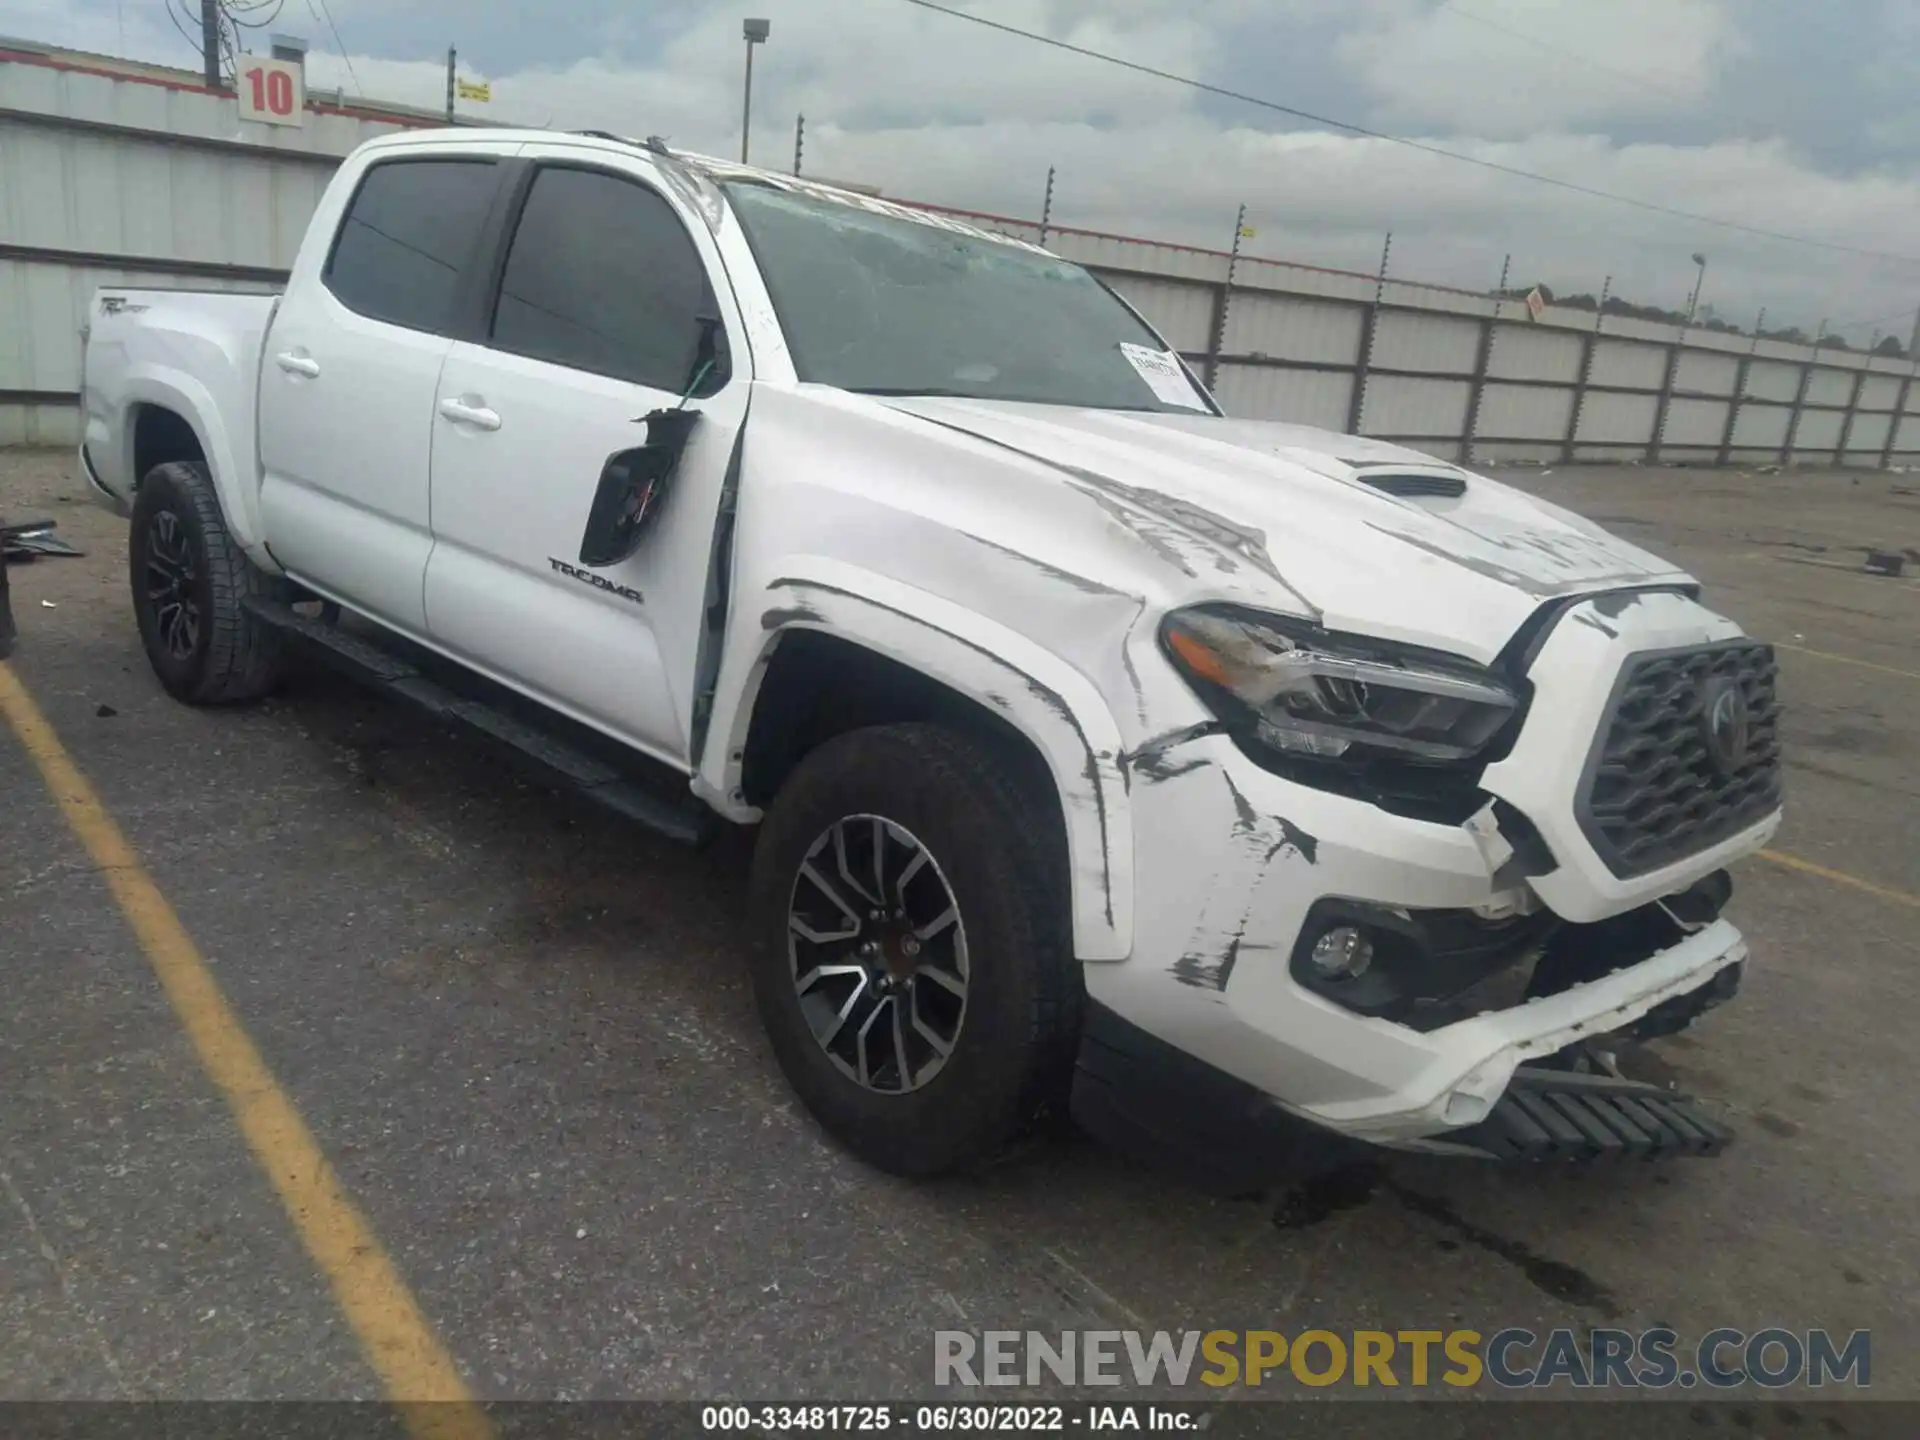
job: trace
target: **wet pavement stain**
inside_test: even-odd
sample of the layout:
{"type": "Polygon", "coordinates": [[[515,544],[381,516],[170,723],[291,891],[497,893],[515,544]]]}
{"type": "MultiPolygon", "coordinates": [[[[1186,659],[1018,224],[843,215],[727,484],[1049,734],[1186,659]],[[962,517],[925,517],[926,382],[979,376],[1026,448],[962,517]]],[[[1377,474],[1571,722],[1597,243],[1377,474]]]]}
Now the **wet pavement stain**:
{"type": "Polygon", "coordinates": [[[1274,1227],[1285,1232],[1315,1226],[1339,1213],[1362,1206],[1370,1200],[1382,1182],[1382,1172],[1373,1164],[1346,1166],[1309,1179],[1284,1194],[1272,1217],[1274,1227]]]}
{"type": "Polygon", "coordinates": [[[1531,1284],[1550,1297],[1591,1310],[1610,1320],[1621,1314],[1617,1300],[1605,1286],[1572,1265],[1541,1256],[1524,1243],[1496,1234],[1458,1215],[1446,1201],[1388,1182],[1385,1187],[1409,1209],[1451,1230],[1463,1240],[1518,1267],[1531,1284]]]}

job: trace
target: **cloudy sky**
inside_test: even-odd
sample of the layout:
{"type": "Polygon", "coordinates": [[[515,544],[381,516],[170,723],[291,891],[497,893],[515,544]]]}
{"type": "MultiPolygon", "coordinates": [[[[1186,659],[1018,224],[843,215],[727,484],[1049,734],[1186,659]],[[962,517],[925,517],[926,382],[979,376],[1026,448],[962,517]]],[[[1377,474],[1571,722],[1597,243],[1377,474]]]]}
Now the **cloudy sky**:
{"type": "MultiPolygon", "coordinates": [[[[1196,244],[1224,245],[1244,200],[1260,255],[1368,269],[1390,228],[1395,274],[1487,289],[1510,250],[1516,279],[1593,292],[1607,274],[1628,300],[1681,307],[1693,278],[1692,252],[1710,256],[1704,301],[1744,326],[1765,303],[1770,324],[1834,321],[1859,345],[1878,327],[1907,336],[1920,300],[1920,2],[1896,0],[949,0],[972,13],[1367,128],[1700,214],[1876,252],[1890,258],[1813,248],[1637,210],[1337,131],[1083,58],[893,0],[661,0],[648,4],[595,0],[326,0],[353,63],[349,78],[315,0],[286,0],[275,27],[311,41],[310,85],[437,105],[448,43],[459,45],[462,73],[492,80],[494,103],[462,108],[500,121],[663,135],[686,148],[738,153],[743,15],[770,18],[773,36],[755,60],[754,159],[790,165],[795,114],[807,115],[806,171],[881,185],[888,194],[1020,216],[1037,216],[1048,166],[1057,166],[1056,221],[1196,244]]],[[[164,0],[0,0],[0,34],[194,65],[194,52],[169,24],[164,0]]]]}

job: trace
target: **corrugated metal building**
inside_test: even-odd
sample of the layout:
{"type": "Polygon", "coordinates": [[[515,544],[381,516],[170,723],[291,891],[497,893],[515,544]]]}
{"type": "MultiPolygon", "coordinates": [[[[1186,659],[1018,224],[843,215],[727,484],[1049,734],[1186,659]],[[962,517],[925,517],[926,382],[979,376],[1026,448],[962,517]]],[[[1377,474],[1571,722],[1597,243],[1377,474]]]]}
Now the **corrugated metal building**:
{"type": "MultiPolygon", "coordinates": [[[[1920,457],[1920,404],[1913,363],[1549,307],[1535,320],[1521,302],[1415,283],[1241,256],[1231,271],[1225,253],[1052,226],[1043,237],[1055,251],[1087,264],[1144,313],[1208,380],[1228,412],[1392,438],[1449,458],[1881,465],[1920,457]]],[[[101,284],[271,290],[284,276],[331,169],[360,141],[396,128],[443,123],[420,110],[309,99],[298,127],[243,122],[235,98],[207,91],[187,72],[0,44],[0,444],[74,444],[80,328],[90,294],[101,284]]],[[[969,218],[1025,239],[1043,238],[1035,223],[973,214],[969,218]]]]}
{"type": "Polygon", "coordinates": [[[90,295],[102,284],[271,291],[291,264],[311,212],[339,159],[368,137],[435,121],[417,112],[331,104],[310,96],[304,124],[293,128],[241,122],[235,98],[208,92],[183,72],[56,52],[36,52],[0,41],[0,444],[75,444],[81,325],[90,295]]]}

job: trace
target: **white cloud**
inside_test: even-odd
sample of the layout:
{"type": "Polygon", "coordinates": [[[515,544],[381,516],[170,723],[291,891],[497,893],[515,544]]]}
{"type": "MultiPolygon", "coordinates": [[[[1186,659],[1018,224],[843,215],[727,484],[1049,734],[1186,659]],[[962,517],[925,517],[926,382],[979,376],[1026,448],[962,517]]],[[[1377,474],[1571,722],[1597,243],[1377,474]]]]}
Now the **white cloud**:
{"type": "MultiPolygon", "coordinates": [[[[1238,205],[1247,202],[1258,254],[1330,266],[1370,269],[1390,228],[1398,276],[1489,288],[1511,250],[1515,279],[1592,292],[1611,274],[1616,293],[1643,303],[1683,304],[1698,249],[1712,257],[1704,299],[1742,324],[1764,303],[1774,323],[1876,315],[1920,302],[1920,268],[1778,243],[1609,204],[1375,141],[1318,132],[1269,132],[1264,112],[1224,122],[1190,90],[887,0],[756,0],[774,33],[756,61],[754,159],[783,168],[790,163],[794,114],[808,115],[807,171],[882,185],[888,194],[999,213],[1037,216],[1048,166],[1057,166],[1056,222],[1193,244],[1224,246],[1238,205]]],[[[1479,119],[1419,126],[1434,143],[1497,162],[1765,228],[1920,257],[1920,173],[1825,175],[1782,140],[1626,144],[1586,130],[1593,106],[1663,102],[1653,94],[1622,101],[1623,84],[1560,97],[1558,115],[1522,124],[1513,106],[1543,106],[1544,67],[1512,98],[1485,98],[1479,119]]],[[[493,104],[462,109],[506,122],[669,136],[676,146],[737,155],[743,7],[705,8],[668,40],[610,48],[565,64],[496,67],[493,104]]],[[[1640,0],[1610,3],[1611,34],[1593,5],[1460,0],[1466,8],[1660,78],[1681,95],[1707,94],[1731,36],[1718,1],[1640,0]]],[[[1225,9],[1153,0],[979,0],[980,12],[1185,74],[1221,74],[1224,18],[1269,17],[1282,0],[1226,0],[1225,9]]],[[[1445,21],[1402,0],[1363,0],[1369,39],[1354,39],[1376,80],[1418,57],[1404,37],[1445,21]]],[[[113,12],[59,10],[44,0],[0,0],[0,33],[29,30],[63,43],[115,47],[113,12]]],[[[355,54],[354,68],[367,93],[436,109],[444,96],[443,60],[429,52],[411,59],[355,54]]],[[[128,7],[129,48],[191,64],[185,43],[128,7]]],[[[312,86],[351,85],[325,35],[311,32],[312,86]]],[[[1319,23],[1362,10],[1362,1],[1284,0],[1287,12],[1319,23]]],[[[377,34],[377,8],[332,0],[349,39],[377,34]]],[[[1481,52],[1477,72],[1460,56],[1425,69],[1471,72],[1485,92],[1505,73],[1481,52]]],[[[1451,81],[1417,104],[1466,106],[1465,83],[1451,81]]]]}
{"type": "MultiPolygon", "coordinates": [[[[841,175],[877,180],[893,193],[1029,216],[1036,212],[1047,163],[1058,165],[1055,218],[1065,224],[1224,248],[1242,200],[1259,235],[1248,249],[1261,255],[1364,270],[1377,263],[1383,232],[1394,231],[1394,274],[1441,283],[1490,289],[1509,250],[1516,280],[1543,280],[1563,291],[1595,291],[1612,274],[1615,292],[1640,302],[1679,306],[1693,279],[1692,252],[1704,248],[1712,262],[1705,297],[1743,324],[1763,302],[1776,322],[1875,314],[1920,301],[1920,265],[1905,267],[1746,237],[1552,190],[1381,142],[1315,133],[1222,132],[1193,117],[1118,135],[1075,126],[1014,126],[817,136],[820,165],[841,175]]],[[[1452,142],[1469,153],[1521,168],[1572,176],[1593,187],[1675,202],[1762,227],[1787,226],[1809,237],[1920,255],[1909,221],[1920,191],[1912,181],[1832,178],[1807,169],[1779,142],[1739,142],[1709,147],[1615,146],[1600,137],[1544,135],[1515,143],[1452,142]]]]}
{"type": "MultiPolygon", "coordinates": [[[[857,47],[828,41],[770,5],[775,37],[756,67],[756,160],[790,164],[793,114],[808,113],[807,170],[881,185],[889,194],[1005,214],[1036,216],[1049,164],[1058,168],[1055,217],[1061,223],[1196,244],[1225,245],[1238,204],[1248,203],[1257,253],[1326,265],[1370,269],[1385,231],[1393,230],[1396,274],[1474,288],[1491,287],[1509,250],[1516,280],[1542,279],[1564,291],[1595,290],[1612,274],[1616,292],[1645,303],[1682,304],[1693,276],[1690,254],[1704,248],[1712,258],[1706,298],[1744,323],[1763,302],[1778,320],[1874,314],[1920,298],[1920,270],[1777,243],[1637,211],[1378,142],[1319,132],[1276,132],[1217,124],[1194,108],[1192,91],[950,22],[929,31],[908,6],[853,0],[853,11],[875,22],[857,47]]],[[[1911,177],[1830,177],[1813,170],[1778,140],[1696,146],[1615,143],[1600,135],[1548,131],[1506,141],[1437,134],[1433,142],[1502,164],[1754,225],[1865,247],[1920,254],[1909,225],[1920,187],[1911,177]]],[[[555,126],[660,135],[706,153],[738,153],[738,20],[728,13],[688,31],[645,70],[601,60],[495,75],[493,114],[555,126]]],[[[368,89],[433,106],[444,88],[438,65],[356,60],[368,89]]],[[[1122,54],[1175,43],[1138,28],[1106,42],[1122,54]]],[[[1176,42],[1199,54],[1205,37],[1175,30],[1176,42]]],[[[338,62],[315,52],[314,76],[331,75],[338,62]]]]}
{"type": "Polygon", "coordinates": [[[1721,0],[1611,0],[1607,3],[1540,4],[1535,0],[1472,0],[1430,8],[1419,0],[1373,0],[1373,24],[1351,32],[1338,45],[1389,120],[1501,138],[1610,119],[1683,113],[1705,102],[1720,71],[1738,54],[1738,40],[1721,0]]]}

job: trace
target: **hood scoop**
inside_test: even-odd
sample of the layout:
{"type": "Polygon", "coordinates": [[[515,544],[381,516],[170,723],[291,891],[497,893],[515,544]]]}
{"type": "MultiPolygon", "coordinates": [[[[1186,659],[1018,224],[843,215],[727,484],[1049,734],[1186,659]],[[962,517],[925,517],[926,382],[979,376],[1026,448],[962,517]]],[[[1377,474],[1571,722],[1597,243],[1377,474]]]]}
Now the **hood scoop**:
{"type": "Polygon", "coordinates": [[[1463,477],[1430,474],[1383,472],[1370,473],[1363,471],[1354,478],[1370,487],[1400,498],[1458,498],[1466,495],[1467,483],[1463,477]]]}

